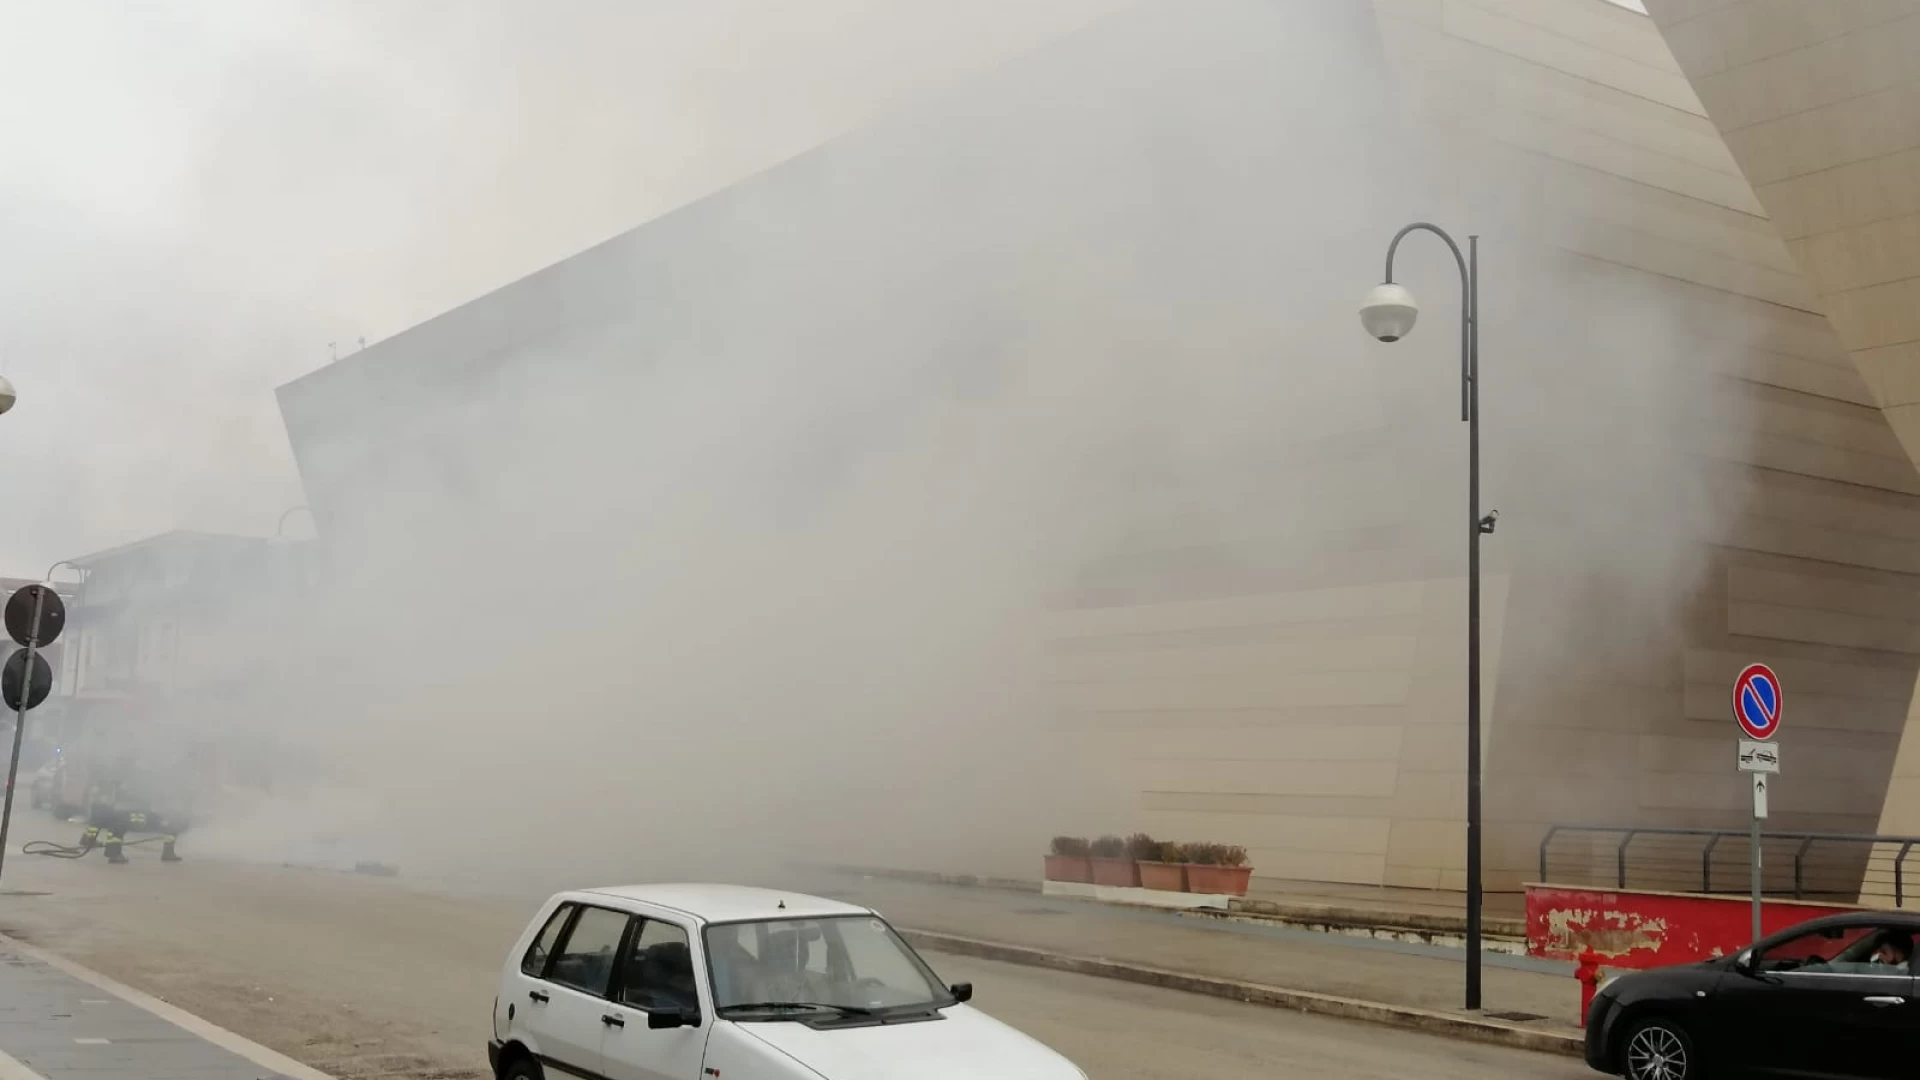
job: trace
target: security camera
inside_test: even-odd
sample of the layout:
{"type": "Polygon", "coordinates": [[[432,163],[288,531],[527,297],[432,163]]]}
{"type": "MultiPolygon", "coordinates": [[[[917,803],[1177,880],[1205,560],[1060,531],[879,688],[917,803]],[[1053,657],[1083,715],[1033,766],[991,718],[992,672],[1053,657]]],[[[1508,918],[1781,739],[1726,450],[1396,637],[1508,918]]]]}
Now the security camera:
{"type": "Polygon", "coordinates": [[[1499,514],[1499,510],[1493,510],[1481,518],[1478,524],[1480,533],[1491,534],[1495,532],[1499,514]]]}
{"type": "Polygon", "coordinates": [[[1410,333],[1416,321],[1419,309],[1413,295],[1401,285],[1384,283],[1373,288],[1368,294],[1360,310],[1363,327],[1370,335],[1383,342],[1395,342],[1410,333]]]}
{"type": "Polygon", "coordinates": [[[13,407],[17,399],[16,392],[11,382],[0,376],[0,414],[4,414],[13,407]]]}

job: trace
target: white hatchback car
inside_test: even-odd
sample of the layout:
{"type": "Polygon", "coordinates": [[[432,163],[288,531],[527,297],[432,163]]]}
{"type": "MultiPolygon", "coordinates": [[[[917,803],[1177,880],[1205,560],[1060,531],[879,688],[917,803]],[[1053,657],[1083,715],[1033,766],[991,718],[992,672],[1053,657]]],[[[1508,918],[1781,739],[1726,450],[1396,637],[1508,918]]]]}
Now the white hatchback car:
{"type": "Polygon", "coordinates": [[[518,940],[503,967],[488,1055],[499,1080],[540,1080],[549,1073],[599,1080],[883,1080],[1086,1080],[1083,1071],[1042,1044],[966,1005],[972,987],[943,985],[920,956],[880,916],[868,908],[804,895],[723,885],[652,885],[567,892],[551,897],[518,940]]]}

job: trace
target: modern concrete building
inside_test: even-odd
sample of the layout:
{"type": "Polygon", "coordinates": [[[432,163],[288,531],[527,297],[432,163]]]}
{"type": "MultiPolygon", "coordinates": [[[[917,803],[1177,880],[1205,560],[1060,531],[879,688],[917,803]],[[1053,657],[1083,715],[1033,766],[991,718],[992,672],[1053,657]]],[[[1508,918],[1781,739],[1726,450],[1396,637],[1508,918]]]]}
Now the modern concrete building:
{"type": "Polygon", "coordinates": [[[69,674],[75,698],[116,701],[139,709],[151,720],[167,715],[200,728],[245,727],[247,715],[265,707],[264,688],[272,687],[272,667],[283,661],[270,620],[277,599],[293,595],[297,546],[260,538],[177,530],[68,560],[85,577],[68,612],[74,656],[69,674]]]}
{"type": "MultiPolygon", "coordinates": [[[[1920,76],[1911,62],[1920,46],[1920,1],[1796,4],[1746,0],[1649,0],[1648,7],[1683,71],[1787,248],[1870,397],[1911,459],[1920,461],[1920,76]]],[[[1889,836],[1920,832],[1920,725],[1911,709],[1886,794],[1878,829],[1889,836]]],[[[1856,615],[1899,618],[1912,610],[1916,596],[1910,587],[1877,592],[1872,609],[1855,606],[1856,615]]],[[[1914,650],[1912,637],[1901,635],[1894,646],[1903,653],[1914,650]]]]}
{"type": "MultiPolygon", "coordinates": [[[[1503,510],[1486,580],[1488,868],[1495,886],[1531,877],[1541,834],[1552,823],[1743,827],[1748,787],[1734,770],[1730,683],[1743,662],[1767,659],[1786,682],[1788,768],[1773,805],[1777,827],[1920,833],[1920,734],[1906,738],[1920,652],[1920,483],[1913,426],[1920,248],[1911,102],[1888,4],[1652,1],[1653,19],[1604,0],[1250,0],[1203,5],[1146,4],[986,74],[970,85],[625,234],[281,388],[281,407],[320,527],[346,560],[426,521],[484,523],[540,490],[482,449],[497,432],[555,420],[519,406],[537,385],[566,384],[597,418],[698,364],[769,385],[882,353],[908,358],[947,392],[993,399],[1014,369],[1110,362],[1113,382],[1155,385],[1154,408],[1115,429],[1071,498],[1104,507],[1103,526],[1053,613],[1048,650],[1059,724],[1079,740],[1065,767],[1099,773],[1126,798],[1035,833],[1110,829],[1241,843],[1263,877],[1444,888],[1463,885],[1463,479],[1453,377],[1455,274],[1443,252],[1408,247],[1400,277],[1426,300],[1420,333],[1393,348],[1367,342],[1352,315],[1395,229],[1416,217],[1483,233],[1486,505],[1503,510]]],[[[1011,851],[986,873],[1026,869],[1033,851],[1011,851]]]]}

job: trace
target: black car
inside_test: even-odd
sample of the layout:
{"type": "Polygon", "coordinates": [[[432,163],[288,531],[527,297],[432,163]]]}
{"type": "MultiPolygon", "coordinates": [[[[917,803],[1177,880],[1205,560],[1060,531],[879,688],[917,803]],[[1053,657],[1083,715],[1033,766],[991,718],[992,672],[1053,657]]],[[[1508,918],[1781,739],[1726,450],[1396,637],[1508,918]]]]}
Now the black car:
{"type": "Polygon", "coordinates": [[[1862,912],[1811,920],[1774,935],[1732,957],[1629,974],[1610,980],[1596,995],[1588,1017],[1585,1054],[1591,1068],[1633,1080],[1696,1080],[1708,1076],[1820,1077],[1824,1080],[1909,1080],[1920,1075],[1920,1001],[1912,958],[1915,937],[1920,937],[1920,914],[1862,912]]]}

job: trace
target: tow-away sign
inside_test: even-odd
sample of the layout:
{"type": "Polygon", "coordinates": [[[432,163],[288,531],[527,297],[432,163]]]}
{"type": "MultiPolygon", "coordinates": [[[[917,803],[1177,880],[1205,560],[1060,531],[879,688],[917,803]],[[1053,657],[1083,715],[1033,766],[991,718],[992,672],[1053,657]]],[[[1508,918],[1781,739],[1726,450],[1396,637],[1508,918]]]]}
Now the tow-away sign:
{"type": "Polygon", "coordinates": [[[1776,743],[1747,739],[1739,740],[1738,765],[1740,771],[1754,773],[1778,774],[1780,770],[1780,755],[1781,747],[1776,743]]]}

